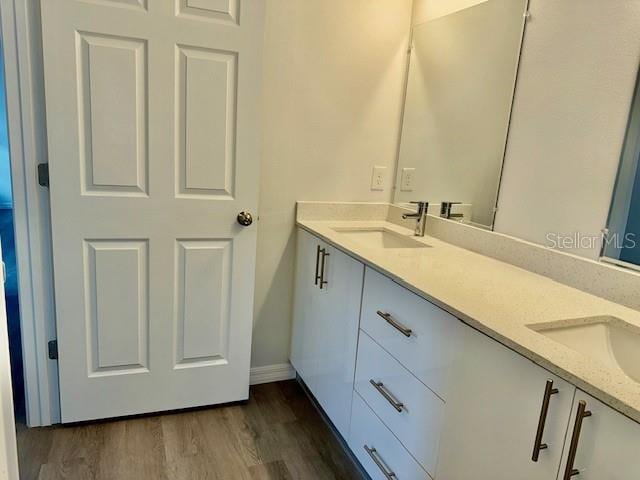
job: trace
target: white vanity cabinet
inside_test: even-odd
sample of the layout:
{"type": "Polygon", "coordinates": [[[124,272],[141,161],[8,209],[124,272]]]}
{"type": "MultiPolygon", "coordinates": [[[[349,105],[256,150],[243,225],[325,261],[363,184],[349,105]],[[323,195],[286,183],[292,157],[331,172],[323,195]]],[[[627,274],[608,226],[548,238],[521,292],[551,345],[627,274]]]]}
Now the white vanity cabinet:
{"type": "Polygon", "coordinates": [[[458,353],[461,357],[452,374],[452,389],[447,403],[436,479],[441,480],[551,480],[556,478],[560,462],[575,391],[575,387],[480,333],[470,329],[472,335],[467,336],[465,347],[458,353]],[[546,444],[546,448],[539,449],[538,461],[532,461],[538,430],[544,426],[538,445],[546,444]],[[546,414],[540,415],[545,398],[548,404],[546,414]]]}
{"type": "Polygon", "coordinates": [[[291,363],[334,425],[344,438],[348,438],[351,409],[364,266],[359,262],[299,228],[297,239],[297,255],[293,320],[291,363]]]}
{"type": "Polygon", "coordinates": [[[463,323],[454,316],[300,228],[298,235],[293,338],[291,362],[371,478],[406,480],[428,479],[452,480],[640,480],[640,425],[624,416],[522,356],[463,323]],[[574,425],[580,422],[579,436],[574,425]]]}
{"type": "Polygon", "coordinates": [[[466,337],[466,345],[459,353],[460,357],[451,376],[452,387],[446,407],[438,461],[436,480],[567,480],[571,479],[594,480],[640,480],[640,425],[523,357],[478,332],[469,329],[473,334],[466,337]],[[540,445],[537,462],[532,459],[535,445],[540,445]]]}
{"type": "Polygon", "coordinates": [[[601,402],[579,390],[575,397],[566,441],[561,469],[557,480],[564,480],[568,470],[580,472],[571,478],[582,480],[634,480],[640,478],[640,425],[610,408],[601,402]],[[573,461],[567,467],[567,460],[572,450],[576,450],[573,461]],[[581,423],[580,432],[576,432],[576,425],[581,423]],[[579,415],[584,409],[588,416],[579,415]]]}

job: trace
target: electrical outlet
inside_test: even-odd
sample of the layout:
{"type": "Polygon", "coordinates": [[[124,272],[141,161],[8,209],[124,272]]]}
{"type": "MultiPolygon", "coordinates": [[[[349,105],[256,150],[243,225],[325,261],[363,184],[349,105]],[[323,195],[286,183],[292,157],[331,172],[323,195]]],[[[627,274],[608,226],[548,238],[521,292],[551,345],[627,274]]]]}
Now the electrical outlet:
{"type": "Polygon", "coordinates": [[[386,185],[386,173],[387,167],[378,166],[374,166],[373,171],[371,183],[371,190],[381,191],[385,189],[386,185]]]}
{"type": "Polygon", "coordinates": [[[402,168],[401,185],[401,191],[413,191],[414,187],[415,168],[402,168]]]}

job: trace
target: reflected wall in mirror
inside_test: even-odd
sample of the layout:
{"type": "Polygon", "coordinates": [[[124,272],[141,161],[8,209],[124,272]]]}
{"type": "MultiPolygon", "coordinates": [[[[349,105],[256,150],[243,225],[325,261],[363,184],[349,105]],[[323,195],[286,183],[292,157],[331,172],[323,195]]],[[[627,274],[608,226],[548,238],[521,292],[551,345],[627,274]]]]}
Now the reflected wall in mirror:
{"type": "Polygon", "coordinates": [[[462,202],[458,207],[462,221],[489,228],[493,223],[523,31],[527,0],[484,0],[475,5],[439,18],[414,26],[394,202],[401,203],[416,200],[428,200],[432,205],[444,202],[462,202]]]}
{"type": "Polygon", "coordinates": [[[640,150],[640,77],[637,83],[623,149],[607,226],[607,233],[603,247],[603,257],[623,265],[640,265],[640,168],[639,164],[640,150]]]}

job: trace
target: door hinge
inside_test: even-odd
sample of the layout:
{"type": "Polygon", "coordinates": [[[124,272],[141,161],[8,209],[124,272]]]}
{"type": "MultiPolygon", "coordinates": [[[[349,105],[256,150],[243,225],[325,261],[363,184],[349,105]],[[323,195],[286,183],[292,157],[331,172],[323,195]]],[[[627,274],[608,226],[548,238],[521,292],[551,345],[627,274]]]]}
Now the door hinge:
{"type": "Polygon", "coordinates": [[[45,187],[49,187],[49,168],[48,163],[41,163],[43,164],[38,164],[37,169],[38,181],[39,185],[45,187]]]}
{"type": "Polygon", "coordinates": [[[58,344],[57,340],[52,340],[48,342],[48,355],[49,359],[56,360],[58,359],[58,344]]]}

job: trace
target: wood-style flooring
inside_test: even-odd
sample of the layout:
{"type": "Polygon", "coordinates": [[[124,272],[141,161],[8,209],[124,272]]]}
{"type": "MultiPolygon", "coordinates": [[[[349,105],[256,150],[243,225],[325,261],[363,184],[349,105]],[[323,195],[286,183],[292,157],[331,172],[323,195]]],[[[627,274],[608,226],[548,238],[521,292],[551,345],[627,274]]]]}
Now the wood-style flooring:
{"type": "Polygon", "coordinates": [[[252,387],[248,403],[213,408],[72,426],[62,426],[34,429],[19,428],[18,435],[21,480],[198,480],[345,479],[354,480],[363,478],[297,382],[289,381],[252,387]]]}

